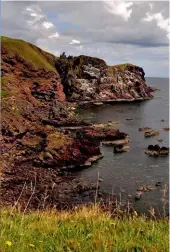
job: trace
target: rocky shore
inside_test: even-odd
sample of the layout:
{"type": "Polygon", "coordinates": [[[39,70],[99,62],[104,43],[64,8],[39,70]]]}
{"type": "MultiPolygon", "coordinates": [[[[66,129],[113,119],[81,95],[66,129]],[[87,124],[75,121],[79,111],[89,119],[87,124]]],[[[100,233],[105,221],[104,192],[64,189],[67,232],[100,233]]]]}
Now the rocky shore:
{"type": "Polygon", "coordinates": [[[59,207],[76,203],[85,200],[95,199],[96,186],[85,187],[84,192],[88,190],[84,198],[84,194],[79,195],[81,190],[77,191],[73,188],[75,184],[73,172],[70,176],[66,173],[73,170],[88,167],[94,162],[103,157],[100,148],[100,144],[111,145],[121,145],[129,142],[129,138],[127,134],[114,129],[112,126],[117,122],[106,122],[102,125],[92,125],[79,120],[76,115],[75,110],[75,106],[85,104],[101,105],[103,103],[144,100],[152,98],[152,89],[147,87],[144,76],[144,72],[142,68],[130,64],[108,67],[104,61],[100,59],[85,56],[73,57],[63,57],[58,58],[24,41],[6,38],[4,37],[2,41],[1,59],[2,67],[1,77],[2,89],[1,95],[2,101],[1,150],[0,165],[1,199],[0,204],[3,205],[7,204],[14,205],[16,202],[23,207],[41,208],[45,206],[54,206],[59,207]]]}

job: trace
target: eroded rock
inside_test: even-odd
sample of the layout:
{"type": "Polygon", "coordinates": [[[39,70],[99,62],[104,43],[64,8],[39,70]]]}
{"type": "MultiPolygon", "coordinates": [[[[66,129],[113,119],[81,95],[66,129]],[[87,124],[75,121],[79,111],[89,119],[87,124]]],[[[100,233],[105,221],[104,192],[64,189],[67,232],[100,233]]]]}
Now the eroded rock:
{"type": "Polygon", "coordinates": [[[151,130],[151,127],[142,127],[137,130],[141,131],[146,131],[151,130]]]}
{"type": "Polygon", "coordinates": [[[130,146],[116,145],[114,147],[114,153],[118,153],[127,152],[132,148],[130,146]]]}
{"type": "Polygon", "coordinates": [[[167,147],[161,147],[158,145],[149,145],[148,148],[149,149],[144,152],[149,155],[154,157],[163,156],[168,156],[169,154],[169,148],[167,147]]]}
{"type": "Polygon", "coordinates": [[[152,130],[150,131],[146,131],[144,135],[146,138],[149,137],[155,136],[159,135],[159,131],[152,130]]]}
{"type": "Polygon", "coordinates": [[[91,57],[82,55],[77,57],[70,57],[60,58],[56,60],[56,68],[62,78],[62,82],[66,96],[69,101],[82,101],[91,102],[97,105],[104,102],[124,101],[128,101],[149,99],[153,97],[151,93],[154,89],[147,87],[144,76],[145,74],[142,68],[131,64],[125,64],[113,66],[107,66],[105,62],[101,59],[91,57]]]}

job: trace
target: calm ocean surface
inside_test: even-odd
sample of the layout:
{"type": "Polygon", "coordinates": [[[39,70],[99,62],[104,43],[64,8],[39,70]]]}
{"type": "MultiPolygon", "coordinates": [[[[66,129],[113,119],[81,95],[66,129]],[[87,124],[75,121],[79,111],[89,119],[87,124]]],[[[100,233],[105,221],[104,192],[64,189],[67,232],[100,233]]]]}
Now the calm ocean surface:
{"type": "MultiPolygon", "coordinates": [[[[162,206],[163,189],[165,184],[169,185],[169,157],[162,157],[154,158],[144,154],[145,150],[149,144],[158,144],[161,146],[169,146],[169,131],[164,131],[161,127],[168,126],[169,120],[169,80],[161,78],[147,78],[146,80],[149,86],[161,88],[161,90],[154,93],[154,99],[148,101],[129,103],[119,103],[112,105],[106,105],[90,108],[80,110],[80,117],[84,120],[97,123],[104,122],[111,120],[119,121],[121,123],[114,127],[129,134],[130,138],[130,142],[129,144],[132,148],[128,153],[113,154],[113,147],[102,147],[104,158],[100,160],[91,167],[87,169],[83,170],[78,173],[78,178],[91,182],[95,182],[99,173],[103,181],[101,184],[101,190],[118,195],[122,201],[130,200],[138,211],[145,212],[151,206],[161,212],[162,206]],[[143,193],[142,198],[138,201],[134,201],[134,198],[137,188],[142,185],[155,185],[157,181],[162,181],[162,186],[158,187],[154,190],[149,192],[143,193]],[[144,132],[139,132],[138,127],[148,126],[160,131],[160,135],[149,138],[144,138],[144,132]],[[158,142],[156,138],[162,138],[163,142],[158,142]],[[126,118],[132,118],[132,121],[127,121],[126,118]],[[164,118],[164,122],[160,121],[164,118]]],[[[167,200],[168,198],[168,192],[167,193],[167,200]]]]}

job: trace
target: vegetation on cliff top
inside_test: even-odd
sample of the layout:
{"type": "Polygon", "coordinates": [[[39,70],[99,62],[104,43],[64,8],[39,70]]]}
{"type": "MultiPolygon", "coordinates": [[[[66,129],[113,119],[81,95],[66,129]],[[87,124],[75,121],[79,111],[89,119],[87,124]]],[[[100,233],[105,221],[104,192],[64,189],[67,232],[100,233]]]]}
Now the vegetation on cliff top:
{"type": "Polygon", "coordinates": [[[151,252],[160,251],[164,252],[168,251],[168,220],[148,220],[144,217],[139,217],[135,211],[132,217],[124,217],[123,219],[113,218],[107,213],[102,212],[99,208],[94,206],[90,208],[85,207],[73,212],[61,212],[59,213],[55,211],[34,212],[24,215],[21,213],[11,213],[8,211],[1,211],[0,247],[2,251],[9,251],[13,252],[22,251],[22,252],[29,251],[49,251],[57,252],[70,251],[80,252],[94,251],[103,252],[122,251],[139,251],[151,252]]]}
{"type": "Polygon", "coordinates": [[[125,70],[127,66],[136,66],[133,64],[129,63],[125,63],[123,64],[119,64],[111,66],[114,68],[117,68],[121,70],[122,71],[124,71],[125,70]]]}
{"type": "Polygon", "coordinates": [[[53,55],[49,53],[42,50],[36,46],[23,40],[10,38],[2,36],[1,37],[1,45],[2,49],[6,49],[8,53],[8,57],[11,53],[11,55],[15,54],[20,56],[31,63],[36,67],[43,68],[50,70],[55,71],[55,67],[54,64],[56,57],[53,55]]]}

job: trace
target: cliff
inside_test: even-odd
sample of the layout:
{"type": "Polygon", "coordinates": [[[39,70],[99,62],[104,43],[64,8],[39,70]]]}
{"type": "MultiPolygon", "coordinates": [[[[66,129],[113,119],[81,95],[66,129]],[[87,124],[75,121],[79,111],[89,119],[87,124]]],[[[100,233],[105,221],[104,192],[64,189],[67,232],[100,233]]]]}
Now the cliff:
{"type": "Polygon", "coordinates": [[[95,58],[82,55],[77,57],[61,57],[57,59],[55,65],[57,70],[60,75],[64,90],[66,96],[69,101],[102,101],[102,102],[114,100],[142,100],[149,99],[153,97],[151,93],[152,89],[148,88],[144,77],[145,75],[143,69],[137,66],[130,64],[126,64],[111,66],[107,66],[104,60],[95,58]]]}
{"type": "MultiPolygon", "coordinates": [[[[100,100],[104,100],[122,98],[150,98],[151,96],[144,79],[144,73],[142,69],[135,66],[130,65],[114,67],[108,67],[105,62],[99,59],[82,56],[78,57],[58,58],[25,41],[3,37],[1,39],[1,134],[0,140],[1,148],[0,166],[1,186],[1,204],[8,203],[13,204],[19,196],[25,184],[27,189],[22,195],[21,200],[24,205],[33,193],[28,188],[32,182],[36,180],[36,191],[35,196],[32,200],[34,207],[39,205],[40,198],[48,191],[49,197],[49,204],[57,204],[56,202],[63,201],[63,185],[65,186],[65,194],[64,199],[68,200],[68,183],[63,184],[64,180],[60,177],[59,173],[61,169],[80,168],[90,164],[96,159],[101,157],[100,146],[100,141],[114,141],[126,139],[127,135],[112,128],[105,129],[86,124],[78,120],[72,109],[73,105],[67,101],[100,100]],[[76,130],[72,131],[61,128],[63,126],[83,126],[83,129],[76,130]],[[58,185],[52,190],[54,184],[58,185]]],[[[75,194],[75,188],[71,194],[75,194]]]]}

